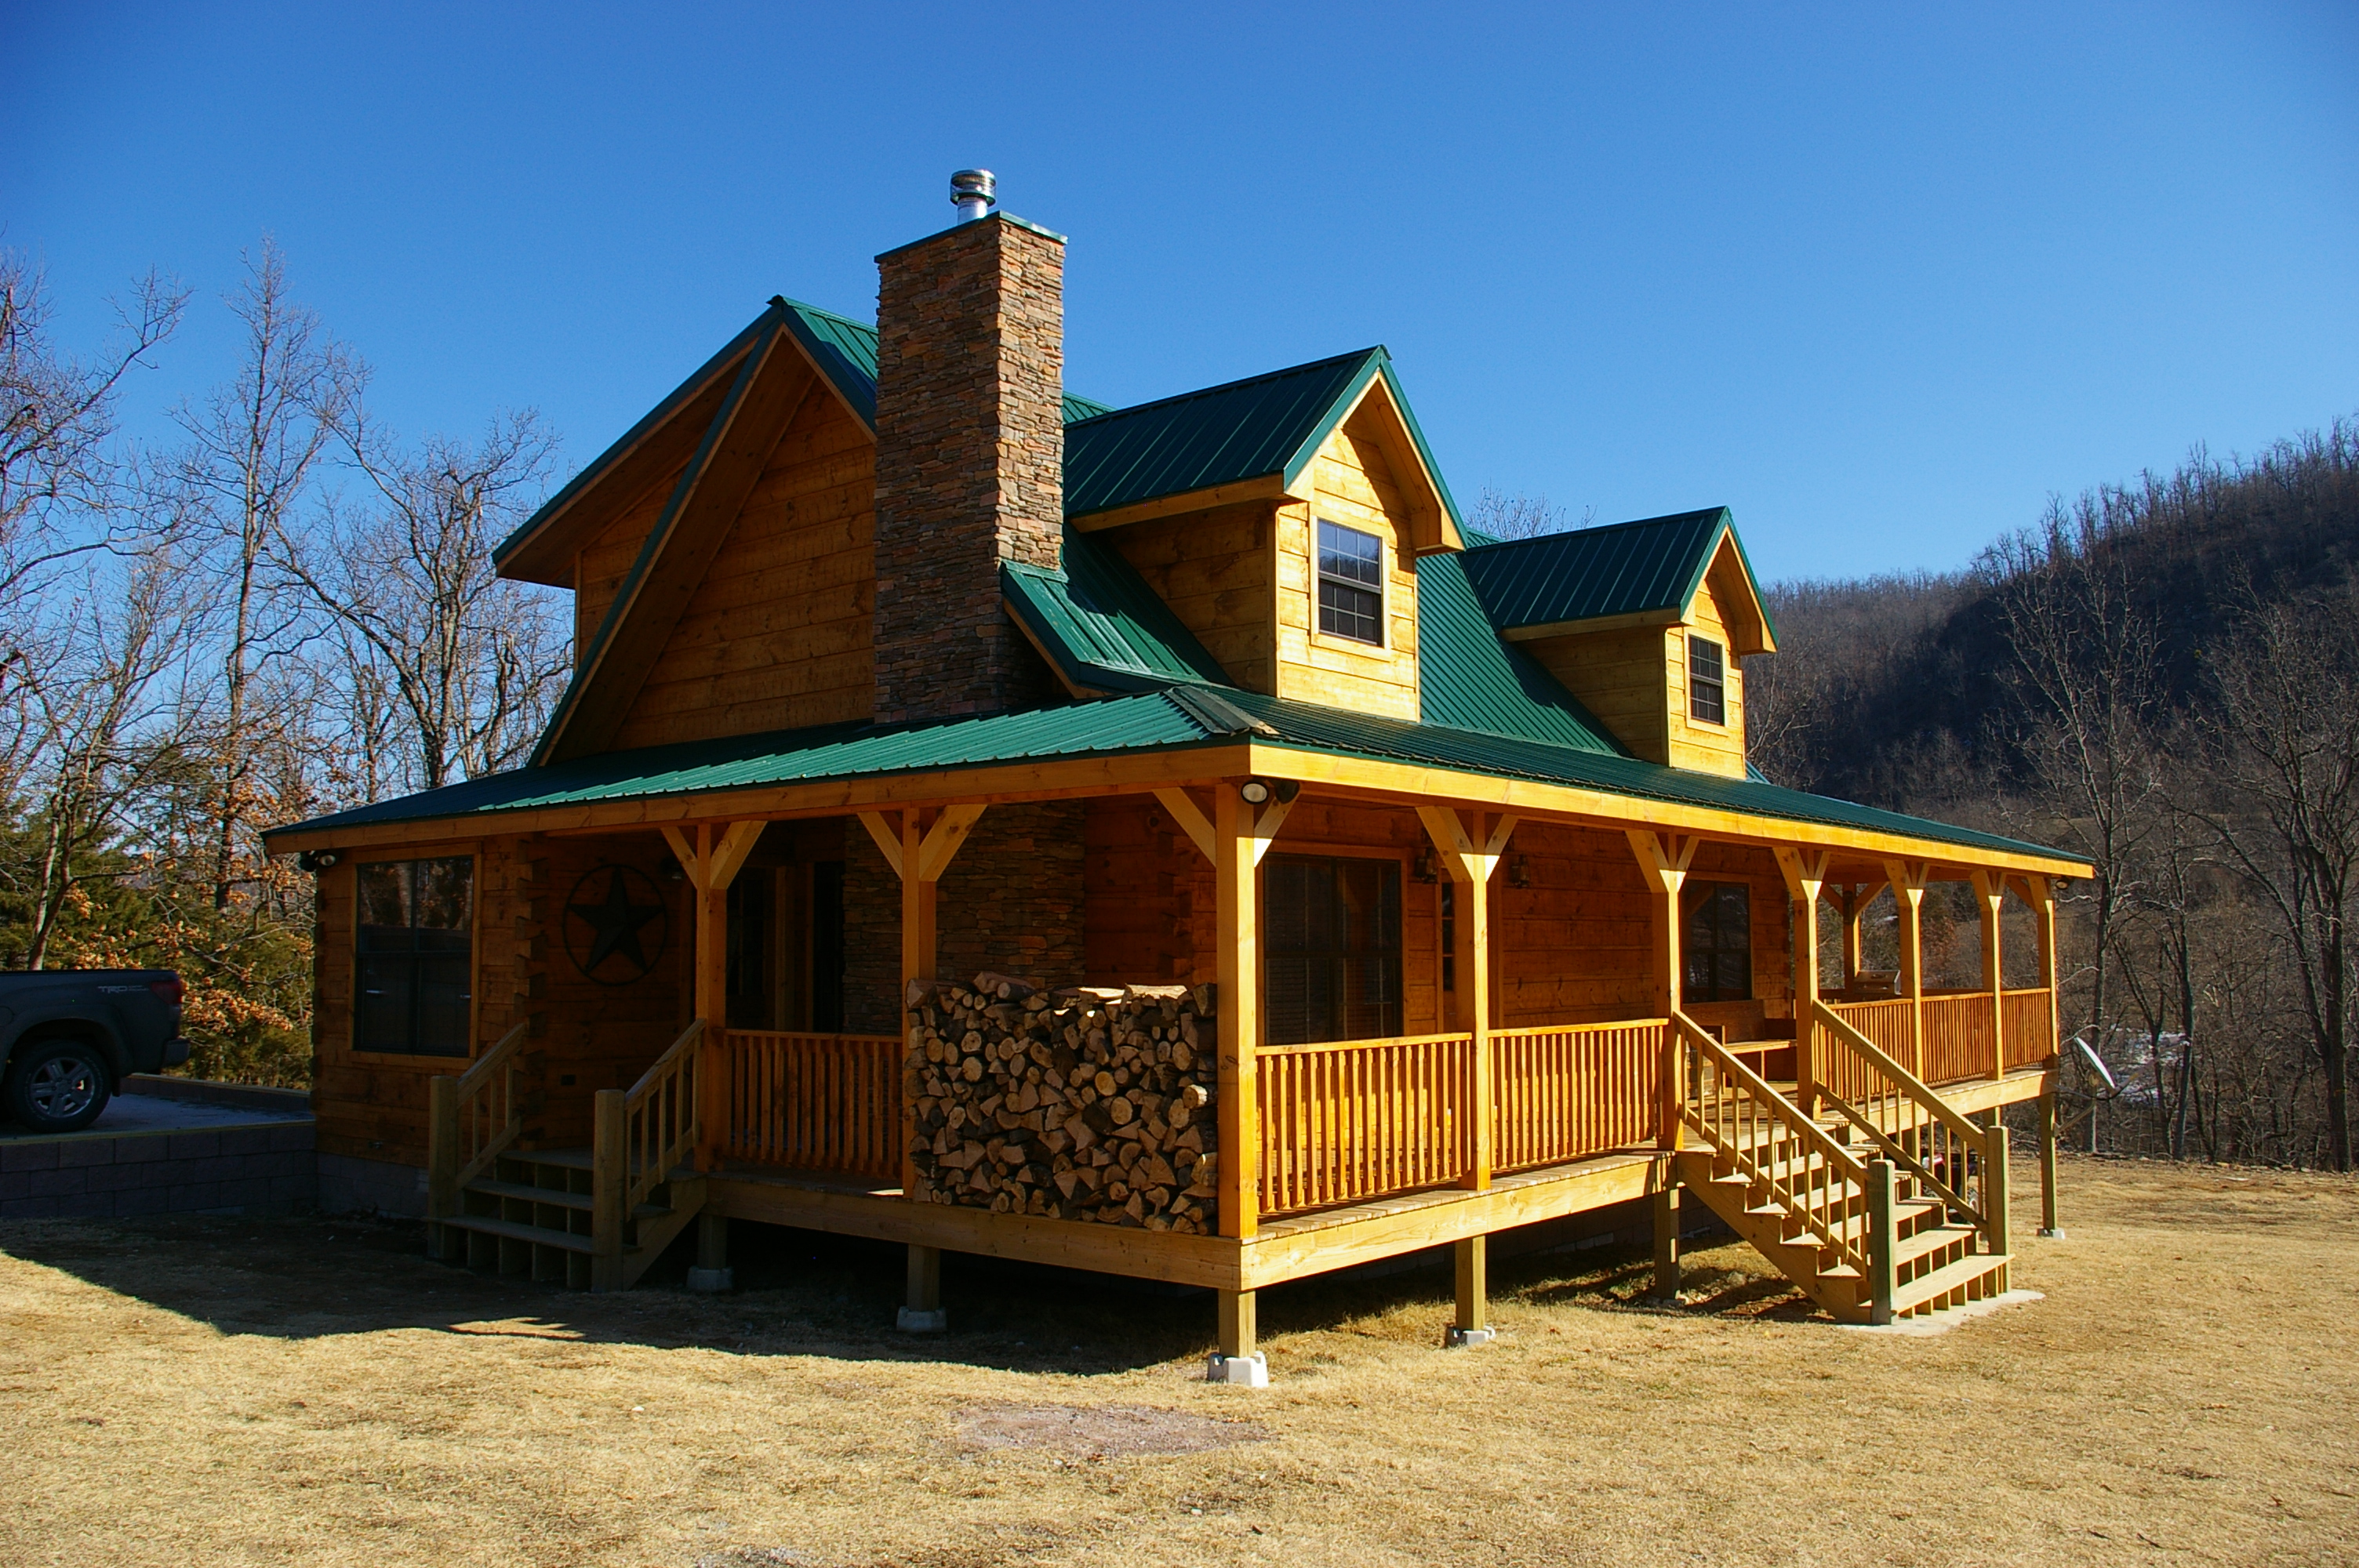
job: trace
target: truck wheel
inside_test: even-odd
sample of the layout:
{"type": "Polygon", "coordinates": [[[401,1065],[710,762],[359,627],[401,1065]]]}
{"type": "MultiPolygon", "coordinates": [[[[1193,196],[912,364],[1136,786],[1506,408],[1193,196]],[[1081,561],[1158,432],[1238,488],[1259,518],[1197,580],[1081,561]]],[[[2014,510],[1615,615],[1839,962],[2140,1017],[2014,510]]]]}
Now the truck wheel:
{"type": "Polygon", "coordinates": [[[13,1119],[34,1131],[50,1133],[73,1132],[88,1126],[102,1113],[110,1097],[109,1077],[102,1054],[94,1047],[71,1039],[34,1043],[20,1046],[7,1074],[5,1090],[5,1108],[13,1119]]]}

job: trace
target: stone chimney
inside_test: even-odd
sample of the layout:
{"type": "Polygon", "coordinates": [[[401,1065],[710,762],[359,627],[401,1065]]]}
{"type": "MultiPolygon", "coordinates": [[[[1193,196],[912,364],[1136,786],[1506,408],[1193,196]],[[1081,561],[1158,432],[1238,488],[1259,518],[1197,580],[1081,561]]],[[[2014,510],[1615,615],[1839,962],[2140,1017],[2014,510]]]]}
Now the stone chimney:
{"type": "Polygon", "coordinates": [[[1062,560],[1062,238],[1003,212],[981,213],[973,175],[989,181],[986,171],[962,171],[952,200],[968,201],[956,226],[880,256],[875,471],[875,719],[883,723],[993,714],[1049,700],[1054,692],[1047,667],[1003,611],[998,572],[1004,560],[1056,569],[1062,560]]]}

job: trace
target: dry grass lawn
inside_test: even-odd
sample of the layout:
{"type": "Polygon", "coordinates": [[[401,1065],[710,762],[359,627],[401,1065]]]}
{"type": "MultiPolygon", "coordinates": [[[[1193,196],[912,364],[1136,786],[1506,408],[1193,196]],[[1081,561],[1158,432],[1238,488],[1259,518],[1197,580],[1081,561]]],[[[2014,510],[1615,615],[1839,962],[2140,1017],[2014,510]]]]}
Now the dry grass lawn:
{"type": "Polygon", "coordinates": [[[1445,1353],[1447,1271],[1291,1287],[1263,1299],[1273,1388],[1261,1393],[1201,1383],[1210,1300],[952,1259],[945,1281],[956,1332],[929,1344],[888,1333],[899,1260],[891,1250],[771,1231],[741,1243],[741,1292],[710,1301],[662,1285],[600,1299],[470,1276],[416,1258],[413,1229],[321,1220],[44,1223],[0,1226],[0,1561],[11,1564],[701,1564],[1845,1563],[2324,1563],[2359,1560],[2353,1317],[2359,1303],[2359,1184],[2332,1177],[2075,1162],[2066,1171],[2068,1242],[2026,1240],[2016,1282],[2046,1295],[1930,1338],[1858,1331],[1813,1321],[1741,1246],[1699,1254],[1699,1298],[1679,1312],[1636,1306],[1644,1260],[1594,1252],[1525,1259],[1495,1269],[1499,1345],[1445,1353]]]}

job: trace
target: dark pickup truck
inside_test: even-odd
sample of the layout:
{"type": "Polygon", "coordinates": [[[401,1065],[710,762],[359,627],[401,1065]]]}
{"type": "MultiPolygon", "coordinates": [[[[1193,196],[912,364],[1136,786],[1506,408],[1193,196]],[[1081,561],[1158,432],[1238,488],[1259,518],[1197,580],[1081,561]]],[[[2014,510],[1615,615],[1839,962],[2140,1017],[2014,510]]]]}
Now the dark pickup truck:
{"type": "Polygon", "coordinates": [[[76,1131],[95,1120],[127,1073],[150,1073],[187,1061],[190,1044],[179,1032],[185,985],[173,971],[152,969],[91,969],[0,973],[0,1115],[38,1132],[76,1131]]]}

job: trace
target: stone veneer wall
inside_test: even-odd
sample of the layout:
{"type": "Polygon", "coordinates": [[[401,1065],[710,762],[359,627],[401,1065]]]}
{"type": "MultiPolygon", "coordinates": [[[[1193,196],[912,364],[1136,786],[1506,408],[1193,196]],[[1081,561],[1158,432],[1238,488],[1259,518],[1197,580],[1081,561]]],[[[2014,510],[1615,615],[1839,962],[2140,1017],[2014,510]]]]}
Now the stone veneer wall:
{"type": "Polygon", "coordinates": [[[1002,609],[998,569],[1003,559],[1055,569],[1061,558],[1063,433],[1061,404],[1063,242],[1020,221],[996,214],[880,255],[875,472],[875,718],[886,723],[1004,712],[1056,698],[1052,676],[1002,609]]]}
{"type": "MultiPolygon", "coordinates": [[[[1084,802],[1048,802],[994,806],[985,812],[940,882],[937,914],[939,977],[967,981],[982,969],[1004,972],[1052,988],[1081,984],[1084,974],[1084,802]]],[[[853,1033],[890,1034],[899,1033],[900,889],[898,881],[865,833],[854,828],[845,833],[845,1029],[853,1033]]]]}

